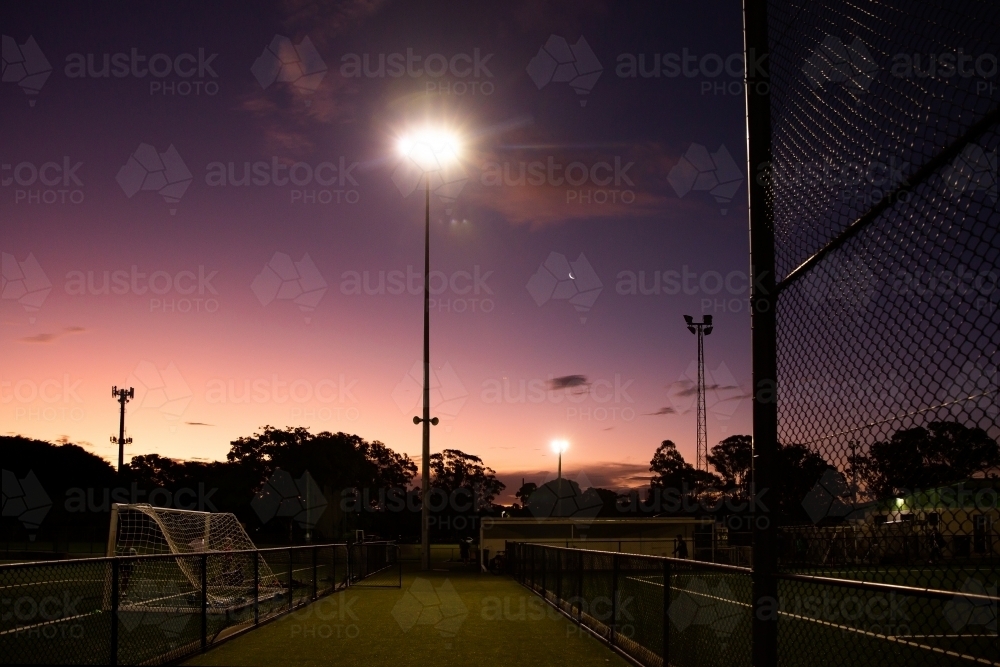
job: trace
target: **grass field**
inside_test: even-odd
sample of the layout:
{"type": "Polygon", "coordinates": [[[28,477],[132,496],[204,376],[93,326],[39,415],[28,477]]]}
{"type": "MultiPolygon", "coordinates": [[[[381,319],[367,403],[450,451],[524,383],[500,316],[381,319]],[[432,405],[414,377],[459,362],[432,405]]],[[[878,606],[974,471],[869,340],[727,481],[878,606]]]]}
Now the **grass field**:
{"type": "MultiPolygon", "coordinates": [[[[975,606],[959,595],[947,601],[918,596],[876,592],[815,583],[783,581],[779,583],[779,655],[782,666],[822,667],[908,665],[943,665],[1000,664],[1000,651],[996,631],[996,607],[975,606]]],[[[685,665],[684,655],[707,659],[710,664],[749,665],[751,594],[748,576],[706,572],[672,577],[673,594],[669,614],[671,621],[671,662],[685,665]]],[[[620,584],[623,596],[652,600],[663,596],[663,576],[625,575],[620,584]]],[[[896,572],[895,578],[906,578],[907,572],[896,572]]],[[[657,646],[662,642],[657,636],[652,643],[657,646]]]]}
{"type": "MultiPolygon", "coordinates": [[[[110,566],[96,561],[72,563],[53,561],[27,568],[0,568],[0,662],[47,664],[108,664],[111,656],[110,566]]],[[[139,561],[130,574],[127,588],[123,582],[118,629],[118,663],[137,664],[201,644],[201,594],[175,565],[166,572],[156,564],[173,563],[173,560],[139,561]]],[[[242,627],[247,627],[253,622],[252,587],[245,592],[210,582],[206,629],[210,641],[242,627]]],[[[269,552],[264,558],[282,586],[272,588],[257,604],[260,619],[284,611],[289,605],[287,552],[269,552]]],[[[304,603],[312,596],[313,568],[307,553],[305,562],[293,562],[291,604],[304,603]]],[[[332,564],[318,561],[316,571],[318,592],[342,585],[343,567],[334,575],[332,564]]]]}
{"type": "Polygon", "coordinates": [[[624,660],[571,623],[509,577],[479,574],[467,569],[439,564],[433,572],[425,573],[405,568],[401,589],[350,588],[245,635],[238,637],[188,661],[187,665],[315,665],[319,664],[458,665],[559,665],[588,666],[627,665],[624,660]]]}
{"type": "MultiPolygon", "coordinates": [[[[436,549],[432,573],[417,572],[415,562],[405,561],[402,587],[397,587],[395,567],[189,659],[191,664],[261,665],[274,663],[305,664],[342,660],[350,664],[374,657],[408,665],[433,659],[446,664],[625,664],[612,652],[509,577],[482,574],[450,560],[451,548],[436,549]]],[[[971,602],[957,591],[954,598],[939,599],[855,589],[812,582],[780,582],[779,647],[782,667],[900,666],[1000,664],[995,607],[971,602]]],[[[107,603],[108,565],[96,562],[67,563],[57,561],[26,568],[0,568],[0,662],[37,663],[108,663],[110,656],[110,616],[107,603]]],[[[672,597],[668,609],[671,663],[679,666],[713,664],[741,667],[750,662],[751,600],[750,578],[747,574],[701,569],[693,562],[690,569],[672,576],[672,597]]],[[[146,566],[135,568],[119,614],[119,662],[134,663],[157,658],[172,650],[177,657],[201,648],[200,594],[178,570],[169,580],[146,566]]],[[[664,591],[660,565],[626,559],[619,572],[617,599],[619,644],[635,654],[662,654],[664,591]]],[[[545,586],[551,600],[558,588],[564,599],[581,598],[563,607],[575,615],[581,609],[587,623],[603,633],[610,618],[611,569],[549,573],[545,586]]],[[[847,568],[823,572],[826,576],[912,585],[932,581],[942,588],[960,589],[966,570],[926,568],[847,568]]],[[[252,624],[252,605],[246,595],[207,608],[209,642],[252,624]]],[[[307,603],[312,593],[311,555],[293,563],[292,603],[307,603]]],[[[344,567],[317,562],[318,591],[343,586],[344,567]]],[[[261,619],[288,609],[289,592],[285,587],[258,604],[261,619]]],[[[288,578],[287,550],[265,554],[272,572],[283,584],[288,578]]],[[[988,587],[997,585],[992,570],[976,573],[988,587]]]]}

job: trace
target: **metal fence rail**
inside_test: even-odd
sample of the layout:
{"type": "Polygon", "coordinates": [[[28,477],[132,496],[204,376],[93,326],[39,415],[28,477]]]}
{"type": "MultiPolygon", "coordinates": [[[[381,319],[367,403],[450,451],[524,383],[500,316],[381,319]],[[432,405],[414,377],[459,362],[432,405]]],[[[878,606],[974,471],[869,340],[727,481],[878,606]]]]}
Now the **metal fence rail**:
{"type": "Polygon", "coordinates": [[[400,588],[402,580],[402,561],[398,544],[391,542],[367,542],[350,545],[351,582],[356,585],[370,587],[389,587],[400,588]]]}
{"type": "Polygon", "coordinates": [[[537,593],[566,616],[634,663],[654,667],[666,665],[724,665],[736,667],[750,664],[751,569],[683,559],[510,542],[506,546],[508,572],[529,589],[537,593]]]}
{"type": "Polygon", "coordinates": [[[997,156],[1000,145],[1000,90],[995,63],[1000,52],[1000,4],[978,0],[816,0],[745,0],[746,47],[768,61],[763,80],[748,69],[747,89],[754,387],[753,486],[770,501],[753,538],[755,665],[942,665],[1000,664],[997,617],[1000,516],[998,508],[1000,441],[1000,249],[997,156]],[[769,600],[777,600],[777,614],[767,614],[769,600]]]}
{"type": "MultiPolygon", "coordinates": [[[[508,573],[571,619],[636,664],[653,667],[668,665],[752,665],[752,570],[700,561],[509,542],[506,547],[508,573]]],[[[948,620],[960,614],[983,616],[998,605],[996,596],[868,581],[850,578],[779,573],[777,597],[772,606],[778,632],[778,664],[806,667],[854,665],[988,665],[1000,663],[1000,648],[988,630],[976,634],[956,632],[948,620]]]]}
{"type": "Polygon", "coordinates": [[[351,585],[363,582],[370,576],[386,578],[383,570],[371,566],[394,558],[394,543],[315,545],[240,551],[217,551],[186,555],[141,555],[0,565],[0,597],[4,603],[0,619],[0,664],[159,664],[175,661],[351,585]]]}

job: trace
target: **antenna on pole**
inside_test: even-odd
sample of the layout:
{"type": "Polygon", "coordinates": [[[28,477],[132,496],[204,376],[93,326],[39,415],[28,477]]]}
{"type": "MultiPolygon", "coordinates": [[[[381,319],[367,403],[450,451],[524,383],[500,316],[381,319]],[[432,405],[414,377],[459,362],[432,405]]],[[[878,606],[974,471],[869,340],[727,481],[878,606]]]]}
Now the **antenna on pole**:
{"type": "Polygon", "coordinates": [[[697,360],[697,433],[695,465],[697,470],[708,470],[707,456],[708,452],[706,405],[705,392],[704,347],[704,336],[710,335],[713,330],[713,319],[711,315],[705,315],[702,322],[694,322],[692,316],[685,315],[684,317],[689,331],[697,336],[698,345],[697,360]]]}
{"type": "Polygon", "coordinates": [[[120,414],[119,437],[111,436],[110,441],[119,446],[118,467],[117,469],[120,474],[123,466],[124,452],[124,445],[133,443],[131,437],[125,438],[125,405],[136,395],[133,387],[118,389],[117,386],[112,386],[112,395],[120,405],[120,414]]]}

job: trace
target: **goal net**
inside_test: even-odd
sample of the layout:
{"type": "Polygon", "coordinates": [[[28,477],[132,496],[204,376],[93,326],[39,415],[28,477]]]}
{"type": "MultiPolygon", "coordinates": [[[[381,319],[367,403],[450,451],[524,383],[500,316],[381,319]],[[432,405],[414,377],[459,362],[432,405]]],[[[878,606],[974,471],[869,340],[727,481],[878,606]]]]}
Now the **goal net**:
{"type": "MultiPolygon", "coordinates": [[[[119,586],[122,605],[186,606],[185,600],[192,591],[199,592],[202,586],[202,563],[205,563],[206,596],[208,605],[215,608],[241,606],[253,601],[255,553],[238,553],[256,548],[237,518],[232,513],[216,513],[169,509],[143,504],[113,504],[107,551],[107,556],[166,555],[188,556],[171,559],[145,559],[123,563],[119,586]],[[191,557],[206,553],[206,559],[191,557]]],[[[285,589],[263,558],[258,558],[258,594],[261,599],[271,598],[283,593],[285,589]]]]}

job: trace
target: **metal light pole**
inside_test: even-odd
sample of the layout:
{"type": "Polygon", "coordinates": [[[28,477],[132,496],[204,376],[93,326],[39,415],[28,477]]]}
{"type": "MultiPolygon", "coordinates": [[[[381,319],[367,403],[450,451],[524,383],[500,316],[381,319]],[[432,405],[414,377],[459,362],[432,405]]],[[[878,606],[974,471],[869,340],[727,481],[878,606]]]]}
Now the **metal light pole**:
{"type": "Polygon", "coordinates": [[[562,454],[568,447],[568,442],[564,440],[555,440],[551,443],[553,451],[558,454],[557,482],[557,486],[561,491],[562,485],[562,475],[561,471],[562,465],[562,454]]]}
{"type": "Polygon", "coordinates": [[[423,570],[430,570],[429,522],[430,514],[430,425],[438,425],[438,417],[430,418],[430,371],[429,348],[429,221],[430,197],[430,173],[426,176],[425,199],[424,296],[423,317],[423,403],[422,418],[415,416],[413,420],[415,424],[422,425],[422,462],[421,493],[422,497],[421,516],[421,566],[423,570]]]}
{"type": "Polygon", "coordinates": [[[399,146],[400,152],[420,170],[425,181],[425,228],[424,271],[423,338],[423,387],[422,416],[413,417],[414,424],[422,425],[421,526],[421,543],[422,547],[421,564],[423,570],[430,570],[430,543],[429,536],[430,500],[430,426],[439,424],[438,417],[430,417],[430,365],[429,330],[430,290],[429,281],[430,271],[429,264],[430,210],[431,176],[442,171],[442,163],[457,160],[457,141],[455,136],[439,129],[424,129],[409,137],[401,138],[399,146]]]}
{"type": "Polygon", "coordinates": [[[707,457],[708,453],[707,434],[707,421],[705,391],[704,348],[704,336],[711,334],[713,327],[711,315],[704,315],[704,322],[694,323],[693,317],[684,315],[688,330],[697,335],[698,342],[697,363],[698,368],[697,391],[697,430],[696,453],[696,469],[708,471],[707,457]]]}
{"type": "Polygon", "coordinates": [[[123,388],[119,390],[116,385],[112,387],[112,395],[120,405],[120,414],[119,437],[111,436],[110,441],[119,446],[118,467],[117,471],[120,473],[123,467],[124,451],[124,445],[133,443],[131,437],[125,438],[125,404],[134,398],[134,388],[131,387],[127,389],[123,388]]]}

